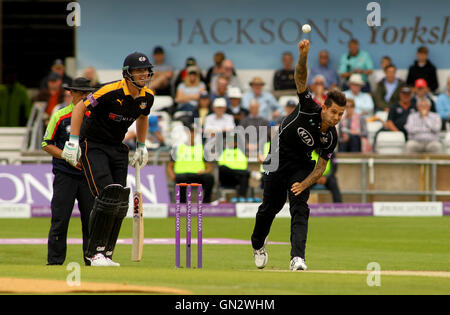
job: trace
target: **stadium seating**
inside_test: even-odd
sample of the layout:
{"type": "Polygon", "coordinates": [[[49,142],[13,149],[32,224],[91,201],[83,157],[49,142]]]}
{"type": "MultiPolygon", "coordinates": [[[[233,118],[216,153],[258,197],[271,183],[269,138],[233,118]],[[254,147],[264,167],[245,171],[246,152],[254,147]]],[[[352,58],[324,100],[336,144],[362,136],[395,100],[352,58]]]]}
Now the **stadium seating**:
{"type": "Polygon", "coordinates": [[[172,96],[156,95],[154,99],[154,102],[152,107],[152,111],[160,111],[165,110],[171,107],[174,103],[172,96]]]}
{"type": "Polygon", "coordinates": [[[403,132],[397,131],[399,132],[389,131],[383,131],[378,134],[376,146],[376,152],[382,154],[401,154],[405,152],[405,148],[406,140],[403,132]]]}
{"type": "Polygon", "coordinates": [[[378,131],[383,127],[383,123],[380,121],[370,121],[366,123],[368,124],[367,125],[368,139],[371,146],[373,146],[375,136],[378,131]]]}
{"type": "Polygon", "coordinates": [[[278,99],[279,104],[283,107],[286,105],[289,100],[293,100],[296,103],[298,103],[298,97],[295,95],[286,95],[284,96],[280,96],[279,101],[278,99]]]}
{"type": "Polygon", "coordinates": [[[24,143],[26,135],[26,127],[0,127],[0,162],[4,162],[11,163],[15,159],[20,157],[21,153],[24,143]]]}
{"type": "Polygon", "coordinates": [[[444,153],[446,154],[450,154],[450,131],[447,131],[447,132],[443,141],[444,147],[444,153]]]}

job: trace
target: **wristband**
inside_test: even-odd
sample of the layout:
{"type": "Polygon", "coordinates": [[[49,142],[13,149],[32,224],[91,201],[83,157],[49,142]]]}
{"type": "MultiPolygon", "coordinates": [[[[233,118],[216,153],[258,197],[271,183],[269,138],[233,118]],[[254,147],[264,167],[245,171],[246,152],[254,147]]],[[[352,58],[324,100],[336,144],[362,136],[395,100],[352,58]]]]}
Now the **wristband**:
{"type": "Polygon", "coordinates": [[[138,147],[145,148],[146,147],[145,143],[144,143],[137,141],[137,147],[140,148],[138,147]]]}

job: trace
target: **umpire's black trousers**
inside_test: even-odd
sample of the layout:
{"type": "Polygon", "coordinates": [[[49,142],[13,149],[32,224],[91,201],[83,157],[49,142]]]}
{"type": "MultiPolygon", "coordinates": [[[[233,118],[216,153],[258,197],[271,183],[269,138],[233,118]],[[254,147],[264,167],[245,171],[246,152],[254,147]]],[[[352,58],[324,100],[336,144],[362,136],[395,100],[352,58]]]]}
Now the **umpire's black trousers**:
{"type": "Polygon", "coordinates": [[[281,172],[276,172],[263,175],[264,186],[263,201],[259,207],[256,216],[255,226],[251,237],[253,249],[260,249],[264,244],[265,239],[268,235],[273,221],[276,215],[284,206],[288,196],[291,216],[291,258],[298,256],[305,259],[305,254],[308,226],[308,222],[310,210],[307,202],[310,192],[309,188],[302,192],[300,195],[296,196],[290,190],[293,183],[303,181],[311,172],[313,167],[306,166],[305,169],[292,170],[281,172]]]}
{"type": "Polygon", "coordinates": [[[75,201],[78,200],[78,206],[81,216],[83,243],[83,254],[88,244],[88,229],[90,212],[93,206],[94,199],[89,190],[85,177],[74,175],[64,173],[60,171],[55,171],[55,175],[53,185],[53,195],[51,203],[51,210],[52,214],[51,221],[51,225],[48,238],[48,255],[47,260],[49,265],[60,265],[64,263],[66,257],[67,245],[67,236],[68,228],[75,201]]]}

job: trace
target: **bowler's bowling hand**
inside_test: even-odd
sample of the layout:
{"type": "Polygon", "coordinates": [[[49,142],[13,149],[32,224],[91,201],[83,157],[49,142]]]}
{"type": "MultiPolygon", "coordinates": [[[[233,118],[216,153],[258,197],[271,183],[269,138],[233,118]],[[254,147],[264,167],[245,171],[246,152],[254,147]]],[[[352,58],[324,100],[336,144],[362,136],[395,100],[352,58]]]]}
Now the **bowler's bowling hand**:
{"type": "Polygon", "coordinates": [[[303,55],[307,55],[309,51],[310,47],[310,41],[306,39],[302,40],[298,43],[298,49],[300,54],[303,55]]]}
{"type": "Polygon", "coordinates": [[[291,187],[291,192],[296,196],[297,196],[302,193],[304,189],[302,184],[299,182],[295,182],[291,187]]]}

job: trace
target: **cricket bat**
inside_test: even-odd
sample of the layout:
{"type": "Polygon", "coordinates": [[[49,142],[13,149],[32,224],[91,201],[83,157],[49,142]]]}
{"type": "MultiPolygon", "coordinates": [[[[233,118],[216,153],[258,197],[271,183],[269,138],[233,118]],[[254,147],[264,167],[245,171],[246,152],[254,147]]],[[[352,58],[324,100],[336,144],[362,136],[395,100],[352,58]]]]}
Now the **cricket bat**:
{"type": "Polygon", "coordinates": [[[140,175],[140,168],[136,166],[136,183],[135,190],[133,196],[133,226],[132,249],[132,261],[138,262],[142,259],[144,240],[144,226],[143,209],[141,188],[140,175]]]}

